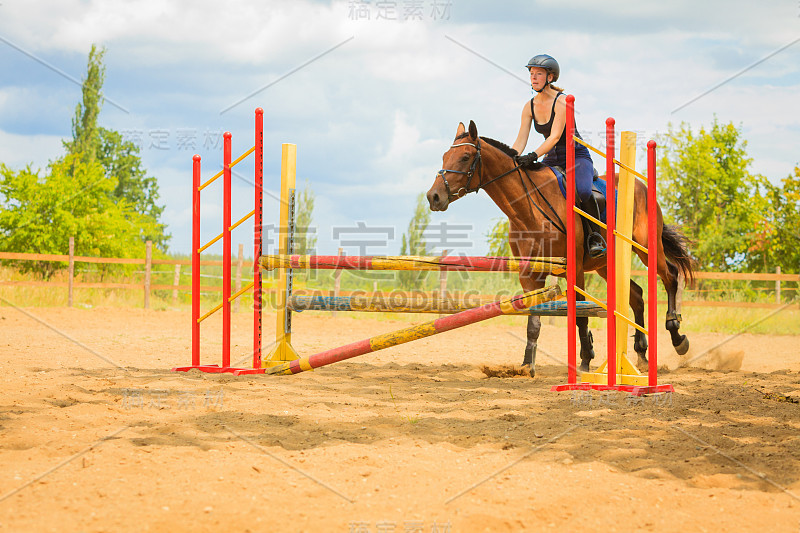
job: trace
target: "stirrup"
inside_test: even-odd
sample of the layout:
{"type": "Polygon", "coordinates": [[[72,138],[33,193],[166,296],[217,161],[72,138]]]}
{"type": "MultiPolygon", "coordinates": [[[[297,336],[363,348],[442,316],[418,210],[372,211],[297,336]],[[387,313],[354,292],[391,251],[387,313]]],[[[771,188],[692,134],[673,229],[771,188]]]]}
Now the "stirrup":
{"type": "Polygon", "coordinates": [[[607,252],[605,241],[599,233],[593,231],[587,238],[587,243],[586,247],[588,253],[591,258],[598,258],[604,256],[607,252]],[[593,239],[594,236],[597,236],[597,238],[593,239]],[[594,241],[593,246],[591,241],[594,241]]]}

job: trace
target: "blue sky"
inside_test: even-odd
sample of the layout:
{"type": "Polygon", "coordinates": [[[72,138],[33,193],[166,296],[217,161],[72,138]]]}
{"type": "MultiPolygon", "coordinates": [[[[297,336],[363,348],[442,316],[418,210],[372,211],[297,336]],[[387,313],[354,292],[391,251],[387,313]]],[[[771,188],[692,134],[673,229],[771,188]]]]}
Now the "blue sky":
{"type": "MultiPolygon", "coordinates": [[[[508,2],[498,3],[434,0],[310,2],[64,0],[60,2],[5,0],[0,9],[0,161],[16,169],[30,163],[42,168],[62,153],[61,140],[68,137],[91,43],[107,47],[105,101],[100,123],[141,141],[144,166],[158,179],[173,251],[189,253],[191,230],[191,155],[201,153],[206,178],[221,168],[220,132],[232,131],[234,156],[253,145],[253,108],[265,109],[265,223],[276,223],[280,143],[298,144],[298,187],[308,182],[316,195],[315,221],[319,237],[318,253],[335,253],[343,233],[358,241],[357,224],[394,230],[385,245],[365,248],[370,254],[396,254],[419,193],[428,190],[459,122],[474,119],[481,134],[512,143],[516,136],[522,104],[531,97],[524,64],[535,53],[551,53],[562,65],[561,87],[576,95],[579,128],[586,139],[599,145],[606,116],[614,116],[619,129],[638,131],[641,143],[686,120],[695,130],[717,118],[742,127],[754,171],[777,183],[800,162],[800,116],[797,112],[800,81],[800,7],[799,1],[624,2],[620,1],[508,2]]],[[[433,224],[447,223],[461,235],[438,245],[458,252],[485,254],[487,229],[502,215],[483,192],[460,200],[444,213],[432,213],[433,224]]],[[[221,231],[221,190],[216,184],[203,192],[203,241],[221,231]]],[[[233,219],[248,212],[253,201],[252,166],[243,165],[234,181],[233,219]]],[[[251,250],[252,228],[241,227],[233,237],[251,250]]]]}

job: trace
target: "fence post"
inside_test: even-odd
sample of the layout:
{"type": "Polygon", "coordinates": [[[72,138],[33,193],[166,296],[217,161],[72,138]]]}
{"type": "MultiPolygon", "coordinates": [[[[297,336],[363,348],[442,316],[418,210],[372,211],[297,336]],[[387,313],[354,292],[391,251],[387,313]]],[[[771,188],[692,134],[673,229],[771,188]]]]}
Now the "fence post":
{"type": "MultiPolygon", "coordinates": [[[[236,275],[235,284],[235,293],[237,293],[241,290],[242,276],[244,246],[241,242],[238,247],[238,254],[236,275]]],[[[233,301],[233,312],[235,313],[239,312],[239,303],[240,297],[233,301]]]]}
{"type": "Polygon", "coordinates": [[[173,305],[177,305],[178,301],[178,288],[180,284],[180,277],[181,265],[176,263],[174,270],[174,276],[173,285],[174,287],[172,296],[173,300],[173,305]]]}
{"type": "Polygon", "coordinates": [[[68,307],[73,307],[73,289],[74,267],[74,237],[70,236],[69,239],[69,255],[68,278],[68,307]]]}
{"type": "MultiPolygon", "coordinates": [[[[341,277],[342,273],[342,269],[337,269],[334,273],[334,297],[338,297],[340,292],[341,277]]],[[[338,256],[343,256],[343,248],[339,246],[338,251],[338,256]]],[[[336,311],[332,311],[331,316],[336,317],[337,314],[336,311]]]]}
{"type": "MultiPolygon", "coordinates": [[[[776,302],[777,304],[781,304],[781,283],[780,279],[776,279],[775,284],[776,302]]],[[[776,274],[780,276],[781,272],[781,267],[779,266],[777,267],[776,268],[776,274]]]]}
{"type": "Polygon", "coordinates": [[[148,240],[146,243],[145,272],[144,295],[144,308],[149,310],[150,304],[150,296],[151,276],[152,254],[152,241],[148,240]]]}

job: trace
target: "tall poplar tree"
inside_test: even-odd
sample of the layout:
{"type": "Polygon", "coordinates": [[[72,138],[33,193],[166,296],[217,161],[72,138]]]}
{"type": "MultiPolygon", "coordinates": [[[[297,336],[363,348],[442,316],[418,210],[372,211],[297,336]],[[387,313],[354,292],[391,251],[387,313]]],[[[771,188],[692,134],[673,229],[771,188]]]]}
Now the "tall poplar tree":
{"type": "Polygon", "coordinates": [[[150,229],[142,238],[153,241],[159,249],[164,250],[170,237],[165,232],[166,227],[160,220],[164,207],[158,204],[159,195],[157,179],[148,175],[142,164],[139,147],[131,141],[125,141],[119,132],[99,126],[98,121],[103,102],[103,87],[105,80],[105,66],[103,62],[105,50],[92,45],[88,58],[86,77],[82,86],[82,100],[77,104],[72,123],[72,140],[62,142],[68,154],[77,156],[83,161],[97,160],[103,167],[106,177],[117,182],[109,194],[116,200],[125,201],[138,213],[148,220],[150,229]]]}

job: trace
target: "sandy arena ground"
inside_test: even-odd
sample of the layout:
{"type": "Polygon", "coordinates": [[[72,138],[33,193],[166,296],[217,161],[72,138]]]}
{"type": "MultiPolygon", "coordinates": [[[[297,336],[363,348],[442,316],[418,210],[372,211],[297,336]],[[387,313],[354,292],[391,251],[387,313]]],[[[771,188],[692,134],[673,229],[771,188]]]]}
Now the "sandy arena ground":
{"type": "MultiPolygon", "coordinates": [[[[565,328],[554,325],[543,326],[537,378],[486,378],[480,367],[518,364],[522,357],[524,326],[505,321],[484,323],[293,377],[252,377],[170,372],[168,368],[190,362],[189,319],[185,312],[106,309],[14,309],[0,307],[0,466],[0,531],[324,531],[328,532],[599,531],[800,531],[800,404],[782,400],[800,398],[800,364],[796,337],[742,335],[681,368],[664,331],[659,344],[661,362],[671,368],[660,377],[677,388],[671,397],[633,402],[623,393],[552,393],[550,387],[566,380],[565,328]]],[[[305,314],[295,317],[294,345],[305,355],[406,326],[409,322],[305,314]]],[[[252,335],[249,315],[235,315],[233,359],[249,358],[252,335]]],[[[203,363],[219,363],[220,321],[204,322],[203,363]]],[[[728,338],[723,334],[693,335],[689,361],[728,338]]],[[[274,314],[265,317],[265,339],[273,338],[274,314]]],[[[595,332],[597,353],[604,352],[603,330],[595,332]]]]}

